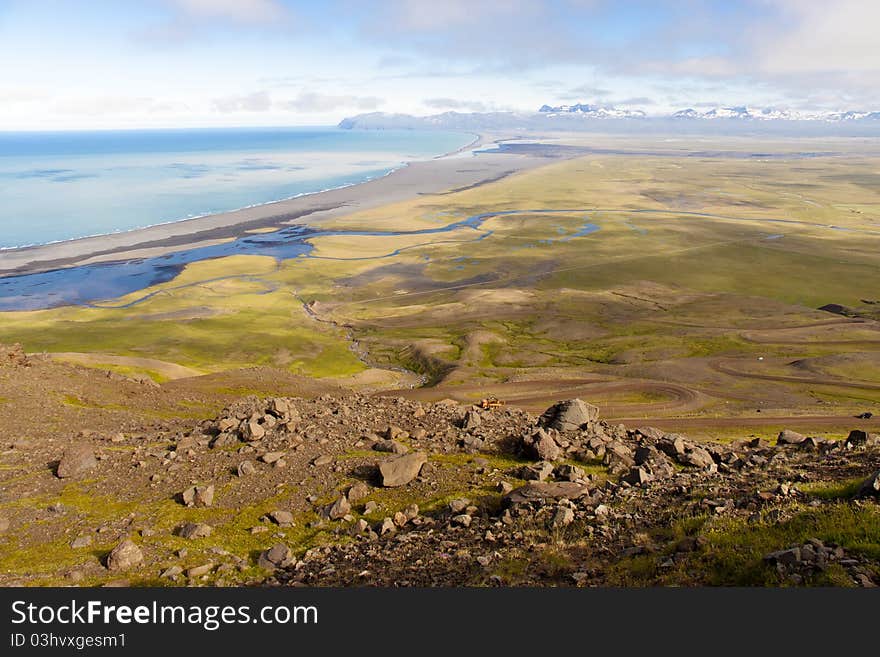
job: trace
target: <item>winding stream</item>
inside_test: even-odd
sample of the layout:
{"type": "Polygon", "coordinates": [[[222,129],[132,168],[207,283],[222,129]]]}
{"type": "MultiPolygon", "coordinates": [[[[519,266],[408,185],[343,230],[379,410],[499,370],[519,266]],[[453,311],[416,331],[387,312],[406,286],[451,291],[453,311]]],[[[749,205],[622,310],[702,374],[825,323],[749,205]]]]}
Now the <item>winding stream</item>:
{"type": "MultiPolygon", "coordinates": [[[[880,231],[811,223],[794,219],[738,217],[700,212],[642,209],[567,208],[563,209],[539,209],[505,210],[477,214],[438,227],[407,231],[372,231],[322,230],[305,225],[293,225],[268,233],[243,236],[226,243],[187,249],[156,257],[91,264],[36,273],[0,277],[0,311],[34,310],[70,305],[83,305],[107,308],[125,308],[141,303],[162,291],[153,291],[125,304],[95,303],[101,300],[110,300],[172,280],[190,263],[236,255],[260,255],[274,257],[278,262],[296,258],[309,258],[333,260],[369,260],[391,258],[405,251],[442,242],[431,239],[374,256],[335,257],[315,255],[311,240],[318,237],[335,236],[392,237],[411,235],[437,235],[460,230],[474,230],[473,242],[479,242],[491,236],[495,231],[481,227],[488,219],[505,216],[539,214],[566,214],[583,215],[584,223],[573,232],[562,232],[536,241],[545,244],[568,241],[600,231],[600,226],[590,221],[591,215],[609,214],[620,215],[662,215],[703,218],[730,221],[765,222],[874,235],[880,235],[880,231]]],[[[237,275],[190,283],[173,289],[198,285],[213,281],[235,278],[260,281],[251,276],[237,275]]],[[[784,235],[773,235],[771,239],[780,239],[784,235]]]]}

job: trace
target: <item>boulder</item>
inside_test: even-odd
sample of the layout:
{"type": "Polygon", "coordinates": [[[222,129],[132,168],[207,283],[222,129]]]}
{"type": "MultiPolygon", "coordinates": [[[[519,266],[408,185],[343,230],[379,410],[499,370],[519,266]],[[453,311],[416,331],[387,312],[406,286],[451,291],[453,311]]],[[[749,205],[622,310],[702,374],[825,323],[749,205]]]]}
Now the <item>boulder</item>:
{"type": "Polygon", "coordinates": [[[285,452],[279,451],[274,451],[272,452],[267,452],[263,454],[258,458],[266,464],[273,464],[281,460],[285,456],[285,452]]]}
{"type": "Polygon", "coordinates": [[[183,538],[192,540],[193,539],[204,538],[210,536],[214,529],[209,525],[202,523],[187,522],[178,528],[177,535],[183,538]]]}
{"type": "Polygon", "coordinates": [[[806,436],[792,430],[784,429],[778,435],[776,445],[798,445],[806,440],[806,436]]]}
{"type": "Polygon", "coordinates": [[[259,440],[264,437],[266,432],[265,429],[257,417],[252,417],[243,423],[241,429],[242,438],[246,441],[251,442],[259,440]]]}
{"type": "Polygon", "coordinates": [[[531,434],[523,437],[522,442],[523,452],[530,458],[542,461],[552,461],[558,459],[561,455],[562,451],[554,438],[546,431],[540,427],[531,434]]]}
{"type": "Polygon", "coordinates": [[[862,430],[851,430],[845,441],[846,448],[851,449],[859,447],[870,447],[880,445],[880,435],[874,433],[870,433],[862,430]]]}
{"type": "Polygon", "coordinates": [[[644,467],[639,466],[631,468],[629,472],[621,480],[632,485],[643,485],[655,479],[652,473],[644,467]]]}
{"type": "Polygon", "coordinates": [[[106,558],[106,567],[111,571],[116,571],[125,570],[137,566],[143,562],[144,556],[140,548],[131,539],[125,539],[114,547],[106,558]]]}
{"type": "Polygon", "coordinates": [[[466,430],[471,430],[481,425],[482,419],[479,412],[475,409],[469,409],[465,414],[462,423],[462,428],[466,430]]]}
{"type": "Polygon", "coordinates": [[[864,480],[856,494],[857,497],[880,497],[880,469],[864,480]]]}
{"type": "Polygon", "coordinates": [[[598,408],[577,398],[572,400],[561,401],[547,409],[538,421],[541,426],[552,428],[562,431],[576,430],[598,417],[598,408]]]}
{"type": "Polygon", "coordinates": [[[236,472],[239,477],[244,477],[256,473],[256,467],[251,461],[245,460],[240,463],[237,467],[236,472]]]}
{"type": "Polygon", "coordinates": [[[209,507],[213,504],[214,492],[214,484],[204,486],[193,486],[185,490],[181,495],[183,503],[189,507],[209,507]]]}
{"type": "Polygon", "coordinates": [[[404,444],[392,439],[386,439],[384,440],[380,440],[373,444],[373,448],[375,451],[386,452],[398,455],[409,453],[409,448],[404,444]]]}
{"type": "Polygon", "coordinates": [[[426,453],[421,451],[403,455],[384,461],[379,464],[379,473],[382,486],[389,487],[396,487],[405,485],[415,479],[419,474],[423,465],[427,462],[427,457],[426,453]]]}
{"type": "Polygon", "coordinates": [[[57,477],[62,478],[68,478],[80,476],[97,466],[97,461],[93,450],[90,446],[83,444],[76,444],[67,448],[57,467],[56,472],[57,477]]]}
{"type": "Polygon", "coordinates": [[[508,493],[502,500],[509,505],[514,505],[536,501],[554,500],[563,498],[573,500],[589,494],[590,490],[587,485],[573,482],[531,482],[508,493]]]}
{"type": "Polygon", "coordinates": [[[213,570],[214,566],[213,562],[208,562],[203,564],[196,566],[191,567],[186,570],[184,574],[190,578],[200,577],[209,573],[213,570]]]}
{"type": "Polygon", "coordinates": [[[574,521],[575,517],[574,511],[570,508],[566,506],[560,506],[557,510],[551,522],[551,528],[558,529],[564,527],[570,524],[574,521]]]}
{"type": "Polygon", "coordinates": [[[258,560],[258,566],[267,570],[273,570],[291,565],[294,560],[293,554],[290,548],[283,544],[279,543],[261,553],[258,560]]]}
{"type": "Polygon", "coordinates": [[[347,493],[347,498],[350,503],[354,503],[366,497],[370,494],[370,488],[364,482],[355,482],[349,489],[347,493]]]}
{"type": "Polygon", "coordinates": [[[454,514],[461,514],[470,504],[470,500],[466,498],[457,498],[450,501],[449,506],[450,511],[454,514]]]}
{"type": "Polygon", "coordinates": [[[338,520],[343,518],[351,512],[351,505],[345,496],[340,496],[330,507],[328,513],[329,518],[333,520],[338,520]]]}
{"type": "Polygon", "coordinates": [[[525,466],[519,471],[520,478],[527,480],[542,481],[547,479],[553,474],[554,468],[551,462],[546,461],[542,461],[533,465],[525,466]]]}
{"type": "Polygon", "coordinates": [[[284,510],[274,510],[267,515],[274,522],[281,527],[290,527],[295,524],[293,515],[290,511],[284,510]]]}

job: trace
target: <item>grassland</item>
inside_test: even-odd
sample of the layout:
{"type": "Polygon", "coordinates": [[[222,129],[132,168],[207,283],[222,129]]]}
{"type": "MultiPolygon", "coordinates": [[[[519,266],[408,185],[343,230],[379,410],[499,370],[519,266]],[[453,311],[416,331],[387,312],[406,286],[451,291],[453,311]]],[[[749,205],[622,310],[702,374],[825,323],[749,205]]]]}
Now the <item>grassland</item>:
{"type": "MultiPolygon", "coordinates": [[[[880,289],[880,158],[860,154],[856,145],[793,143],[771,146],[781,152],[826,150],[850,155],[778,158],[596,155],[556,163],[472,189],[418,198],[333,219],[322,227],[368,231],[437,228],[479,213],[516,210],[517,214],[489,218],[479,227],[426,235],[315,237],[313,257],[277,262],[267,257],[241,256],[192,264],[170,282],[89,308],[75,307],[0,315],[0,342],[22,342],[27,350],[89,354],[97,364],[114,362],[100,356],[153,359],[207,373],[261,364],[346,383],[377,367],[402,367],[422,373],[435,387],[404,393],[434,399],[451,396],[470,399],[490,391],[535,411],[578,386],[613,417],[678,417],[683,428],[714,435],[730,430],[698,424],[709,418],[755,418],[756,410],[769,417],[839,416],[839,425],[825,427],[828,433],[843,432],[847,416],[877,404],[879,326],[875,321],[847,319],[816,310],[827,302],[862,308],[880,289]],[[574,237],[587,221],[600,230],[574,237]]],[[[756,145],[733,139],[717,150],[743,151],[756,145]]],[[[145,366],[142,373],[163,379],[145,366]]]]}

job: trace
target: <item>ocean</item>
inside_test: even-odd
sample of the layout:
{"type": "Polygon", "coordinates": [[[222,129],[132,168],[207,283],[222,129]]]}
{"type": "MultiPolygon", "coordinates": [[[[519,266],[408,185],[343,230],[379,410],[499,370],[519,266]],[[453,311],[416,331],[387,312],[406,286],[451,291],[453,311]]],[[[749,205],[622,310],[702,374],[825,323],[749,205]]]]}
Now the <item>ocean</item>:
{"type": "Polygon", "coordinates": [[[238,209],[378,178],[410,161],[427,159],[458,149],[474,139],[470,134],[436,131],[359,131],[311,128],[259,128],[78,132],[0,133],[0,249],[47,243],[122,231],[238,209]]]}

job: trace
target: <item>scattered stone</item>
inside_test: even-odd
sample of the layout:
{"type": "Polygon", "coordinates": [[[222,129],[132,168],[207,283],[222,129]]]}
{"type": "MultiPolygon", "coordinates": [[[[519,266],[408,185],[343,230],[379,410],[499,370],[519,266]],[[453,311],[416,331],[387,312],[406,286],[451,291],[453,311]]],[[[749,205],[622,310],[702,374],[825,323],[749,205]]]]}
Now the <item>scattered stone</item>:
{"type": "Polygon", "coordinates": [[[261,553],[258,559],[258,566],[267,570],[273,570],[291,565],[294,559],[291,549],[286,545],[279,543],[261,553]]]}
{"type": "Polygon", "coordinates": [[[531,502],[566,498],[572,501],[590,493],[588,485],[572,482],[531,482],[512,491],[504,497],[503,501],[510,505],[514,505],[531,502]]]}
{"type": "Polygon", "coordinates": [[[880,497],[880,469],[866,479],[863,482],[857,492],[856,497],[880,497]]]}
{"type": "Polygon", "coordinates": [[[452,524],[458,525],[466,528],[470,526],[472,522],[472,517],[468,514],[460,514],[452,517],[451,520],[452,524]]]}
{"type": "Polygon", "coordinates": [[[285,456],[285,452],[277,451],[272,452],[267,452],[260,456],[260,460],[267,464],[271,464],[275,463],[280,460],[285,456]]]}
{"type": "Polygon", "coordinates": [[[70,544],[71,548],[75,549],[79,549],[87,547],[91,545],[93,541],[92,537],[88,535],[82,535],[75,538],[70,544]]]}
{"type": "Polygon", "coordinates": [[[111,550],[106,560],[106,566],[108,570],[113,571],[127,570],[141,564],[144,559],[143,551],[130,539],[124,539],[111,550]]]}
{"type": "Polygon", "coordinates": [[[453,499],[449,504],[449,507],[453,514],[459,514],[467,508],[470,504],[470,500],[463,498],[453,499]]]}
{"type": "Polygon", "coordinates": [[[414,453],[403,455],[383,462],[379,464],[379,470],[382,485],[386,487],[396,487],[406,485],[418,476],[423,466],[427,461],[427,455],[423,452],[414,452],[414,453]]]}
{"type": "Polygon", "coordinates": [[[406,445],[395,440],[387,439],[389,440],[380,440],[373,444],[373,448],[375,451],[386,452],[398,455],[409,453],[409,449],[406,445]]]}
{"type": "Polygon", "coordinates": [[[482,424],[482,418],[478,410],[471,408],[466,412],[462,421],[462,428],[467,431],[477,428],[482,424]]]}
{"type": "Polygon", "coordinates": [[[245,441],[250,442],[258,441],[264,437],[266,433],[265,429],[259,422],[258,418],[254,417],[243,423],[241,430],[242,437],[245,441]]]}
{"type": "Polygon", "coordinates": [[[553,471],[557,479],[568,481],[575,481],[585,479],[586,475],[585,471],[580,467],[569,464],[563,464],[556,467],[553,471]]]}
{"type": "Polygon", "coordinates": [[[409,437],[409,433],[397,426],[393,425],[389,425],[385,431],[385,435],[387,439],[392,441],[400,439],[405,439],[409,437]]]}
{"type": "Polygon", "coordinates": [[[851,430],[844,443],[846,448],[849,449],[864,447],[871,447],[880,445],[880,434],[871,433],[861,430],[851,430]]]}
{"type": "Polygon", "coordinates": [[[322,455],[315,458],[312,462],[313,465],[319,467],[329,465],[334,462],[333,456],[329,455],[322,455]]]}
{"type": "Polygon", "coordinates": [[[83,444],[76,444],[67,448],[56,469],[56,476],[60,478],[70,478],[80,476],[97,466],[97,460],[93,450],[89,445],[83,444]]]}
{"type": "Polygon", "coordinates": [[[185,575],[189,578],[193,578],[200,577],[209,573],[213,570],[214,564],[210,562],[201,565],[188,568],[185,572],[185,575]]]}
{"type": "Polygon", "coordinates": [[[351,511],[351,506],[348,500],[345,496],[340,496],[330,507],[328,513],[330,520],[339,520],[348,515],[351,511]]]}
{"type": "Polygon", "coordinates": [[[366,497],[370,494],[370,488],[364,482],[355,482],[349,489],[347,493],[347,498],[350,503],[355,503],[366,497]]]}
{"type": "Polygon", "coordinates": [[[574,511],[570,508],[566,506],[560,506],[558,509],[551,522],[551,526],[556,529],[558,529],[569,525],[574,521],[575,517],[574,511]]]}
{"type": "Polygon", "coordinates": [[[543,481],[552,475],[554,470],[552,462],[543,461],[536,464],[528,466],[524,466],[520,471],[520,478],[531,481],[543,481]]]}
{"type": "Polygon", "coordinates": [[[788,429],[784,429],[778,434],[777,441],[777,445],[797,445],[805,441],[807,437],[797,432],[788,429]]]}
{"type": "Polygon", "coordinates": [[[183,538],[192,540],[207,537],[211,535],[214,529],[209,525],[203,523],[187,522],[178,528],[177,535],[183,538]]]}
{"type": "Polygon", "coordinates": [[[523,437],[523,450],[526,456],[542,461],[552,461],[559,458],[562,451],[554,438],[544,429],[540,427],[531,434],[523,437]]]}
{"type": "Polygon", "coordinates": [[[178,565],[173,565],[161,573],[160,577],[170,579],[176,578],[183,573],[183,569],[178,565]]]}
{"type": "Polygon", "coordinates": [[[386,516],[380,524],[378,530],[379,536],[384,535],[396,531],[396,526],[392,518],[386,516]]]}
{"type": "Polygon", "coordinates": [[[573,431],[598,418],[598,408],[579,399],[572,399],[565,401],[561,401],[547,409],[541,417],[538,423],[542,426],[556,429],[560,431],[573,431]]]}
{"type": "Polygon", "coordinates": [[[294,526],[295,523],[293,514],[289,511],[285,510],[275,510],[267,514],[268,518],[276,524],[282,527],[289,527],[294,526]]]}
{"type": "Polygon", "coordinates": [[[185,490],[182,494],[182,499],[184,504],[189,507],[209,507],[213,504],[214,492],[214,484],[204,486],[193,486],[185,490]]]}
{"type": "Polygon", "coordinates": [[[250,460],[245,460],[240,463],[237,467],[236,473],[239,477],[243,477],[251,475],[256,472],[256,467],[250,460]]]}
{"type": "Polygon", "coordinates": [[[643,485],[653,480],[654,478],[653,474],[643,467],[641,465],[633,468],[621,479],[624,481],[632,485],[643,485]]]}

